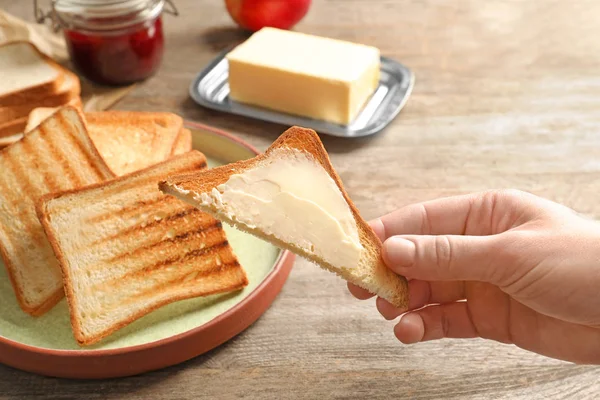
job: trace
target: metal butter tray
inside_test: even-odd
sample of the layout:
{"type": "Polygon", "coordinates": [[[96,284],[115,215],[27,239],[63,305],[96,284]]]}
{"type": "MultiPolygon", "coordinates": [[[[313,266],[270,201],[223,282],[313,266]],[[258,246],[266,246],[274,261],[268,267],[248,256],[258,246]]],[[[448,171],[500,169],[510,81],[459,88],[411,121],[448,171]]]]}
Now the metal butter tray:
{"type": "Polygon", "coordinates": [[[216,110],[281,124],[289,126],[295,125],[313,129],[319,133],[342,137],[361,137],[371,135],[380,131],[391,122],[405,105],[414,85],[414,75],[406,66],[386,57],[381,57],[381,63],[380,82],[375,92],[359,114],[350,125],[340,125],[319,120],[279,112],[244,104],[229,99],[228,70],[228,64],[225,56],[228,51],[224,51],[215,59],[195,78],[190,87],[190,94],[194,101],[203,106],[216,110]]]}

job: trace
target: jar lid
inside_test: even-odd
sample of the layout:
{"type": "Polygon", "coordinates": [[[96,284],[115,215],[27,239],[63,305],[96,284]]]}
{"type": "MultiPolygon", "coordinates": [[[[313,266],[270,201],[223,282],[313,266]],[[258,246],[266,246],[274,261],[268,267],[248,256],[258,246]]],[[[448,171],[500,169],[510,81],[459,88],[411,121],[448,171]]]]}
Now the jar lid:
{"type": "Polygon", "coordinates": [[[165,0],[53,0],[53,12],[61,26],[68,28],[82,28],[92,30],[111,30],[121,28],[155,18],[162,12],[164,6],[165,0]]]}

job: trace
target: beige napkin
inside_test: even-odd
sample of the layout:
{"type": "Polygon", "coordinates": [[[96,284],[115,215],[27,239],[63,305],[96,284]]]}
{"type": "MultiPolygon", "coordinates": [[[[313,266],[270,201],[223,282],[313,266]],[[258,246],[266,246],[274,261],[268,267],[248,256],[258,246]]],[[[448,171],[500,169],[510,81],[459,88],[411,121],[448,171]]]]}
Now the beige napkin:
{"type": "MultiPolygon", "coordinates": [[[[47,25],[27,22],[7,13],[0,9],[0,45],[8,41],[23,40],[31,41],[42,52],[62,64],[67,64],[69,60],[65,41],[61,32],[56,33],[47,25]]],[[[117,88],[109,87],[101,87],[93,84],[85,79],[80,77],[81,83],[81,96],[84,111],[99,111],[107,109],[116,103],[128,93],[135,85],[117,88]]]]}

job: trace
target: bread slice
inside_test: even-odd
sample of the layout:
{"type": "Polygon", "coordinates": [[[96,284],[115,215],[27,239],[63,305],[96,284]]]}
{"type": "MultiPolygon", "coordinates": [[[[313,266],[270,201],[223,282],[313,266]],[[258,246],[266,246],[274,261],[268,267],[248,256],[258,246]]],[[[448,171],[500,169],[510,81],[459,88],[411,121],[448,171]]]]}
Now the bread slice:
{"type": "MultiPolygon", "coordinates": [[[[173,155],[179,154],[191,150],[192,142],[191,132],[183,127],[175,135],[175,129],[183,124],[183,120],[177,115],[168,113],[138,112],[110,111],[85,113],[89,134],[101,154],[115,174],[119,176],[145,168],[167,159],[173,155]],[[172,142],[172,150],[167,152],[167,147],[172,142]]],[[[25,132],[29,131],[54,112],[57,108],[35,108],[29,115],[25,132]]]]}
{"type": "Polygon", "coordinates": [[[61,108],[59,107],[36,107],[29,112],[26,125],[24,129],[24,133],[31,131],[37,127],[41,122],[49,117],[61,108]]]}
{"type": "Polygon", "coordinates": [[[24,41],[14,41],[0,46],[0,71],[2,71],[2,79],[0,79],[0,105],[9,105],[17,103],[19,97],[23,97],[43,95],[57,91],[64,79],[63,68],[41,52],[31,43],[24,41]]]}
{"type": "Polygon", "coordinates": [[[60,194],[53,194],[43,197],[38,204],[38,215],[61,265],[74,335],[79,345],[91,345],[155,309],[174,301],[242,289],[248,282],[246,275],[228,243],[220,222],[190,205],[160,192],[156,183],[171,174],[185,173],[206,167],[206,159],[202,153],[193,151],[144,170],[101,184],[60,194]]]}
{"type": "MultiPolygon", "coordinates": [[[[398,307],[405,308],[408,301],[407,282],[405,278],[394,273],[384,265],[381,255],[382,243],[370,227],[362,218],[346,192],[339,177],[335,171],[317,134],[312,130],[296,127],[292,127],[277,139],[265,153],[254,158],[215,168],[178,176],[173,176],[159,184],[161,190],[185,201],[244,231],[251,233],[280,247],[291,251],[314,262],[320,266],[339,275],[343,278],[387,300],[398,307]],[[262,168],[276,162],[283,162],[282,166],[291,165],[301,157],[312,164],[311,168],[321,168],[326,172],[325,181],[336,186],[343,197],[337,204],[343,204],[345,200],[351,212],[350,221],[353,217],[357,229],[361,247],[357,265],[335,265],[323,256],[328,248],[341,248],[342,243],[320,242],[316,243],[307,237],[324,230],[324,226],[317,221],[311,231],[302,238],[304,245],[286,240],[272,229],[266,226],[267,215],[259,213],[256,209],[248,210],[251,206],[239,203],[230,203],[226,206],[214,196],[215,191],[222,194],[220,185],[229,181],[231,176],[262,168]],[[250,222],[236,210],[251,212],[255,215],[250,222]]],[[[309,217],[302,209],[296,208],[287,212],[285,221],[278,224],[286,224],[290,232],[302,232],[304,221],[309,217]]],[[[289,170],[289,180],[298,180],[300,175],[289,170]]],[[[333,188],[329,187],[314,187],[315,192],[333,188]]],[[[272,208],[267,213],[278,211],[272,208]]],[[[311,181],[308,185],[314,185],[316,181],[311,181]]]]}
{"type": "Polygon", "coordinates": [[[80,86],[79,79],[74,73],[64,69],[65,79],[58,92],[53,92],[43,95],[34,96],[25,103],[8,106],[0,106],[0,123],[2,123],[21,118],[28,117],[32,110],[39,107],[56,108],[76,102],[81,103],[80,98],[80,86]]]}
{"type": "Polygon", "coordinates": [[[27,122],[27,117],[17,119],[13,120],[0,124],[0,138],[4,138],[9,136],[13,136],[20,133],[24,132],[27,122]]]}
{"type": "Polygon", "coordinates": [[[0,149],[1,149],[10,145],[16,142],[22,138],[24,136],[21,134],[16,134],[4,137],[0,137],[0,149]]]}
{"type": "Polygon", "coordinates": [[[102,181],[113,176],[101,158],[87,134],[82,116],[76,108],[68,106],[63,108],[22,139],[10,146],[0,151],[0,252],[21,308],[26,312],[33,315],[40,315],[54,306],[63,296],[62,279],[58,264],[35,212],[35,202],[44,194],[83,186],[102,181]]]}
{"type": "Polygon", "coordinates": [[[176,155],[181,154],[188,152],[192,150],[192,134],[190,130],[183,127],[179,134],[178,138],[177,138],[172,151],[172,155],[176,155]]]}
{"type": "Polygon", "coordinates": [[[90,135],[95,144],[112,171],[118,176],[139,170],[166,160],[170,157],[177,137],[183,126],[183,119],[175,114],[163,112],[102,111],[104,112],[91,112],[85,114],[90,135]]]}
{"type": "Polygon", "coordinates": [[[49,117],[57,111],[62,107],[66,105],[70,105],[77,108],[81,110],[82,108],[82,103],[80,97],[77,96],[69,101],[65,104],[61,106],[57,107],[36,107],[30,111],[27,117],[27,122],[24,131],[26,133],[36,128],[41,122],[49,117]]]}
{"type": "MultiPolygon", "coordinates": [[[[51,108],[47,107],[40,107],[32,110],[27,118],[20,118],[4,124],[0,124],[0,149],[8,146],[23,138],[23,132],[29,132],[39,125],[43,120],[47,118],[59,109],[61,107],[55,107],[51,108]]],[[[76,97],[64,105],[70,105],[81,109],[82,106],[80,97],[76,97]]]]}

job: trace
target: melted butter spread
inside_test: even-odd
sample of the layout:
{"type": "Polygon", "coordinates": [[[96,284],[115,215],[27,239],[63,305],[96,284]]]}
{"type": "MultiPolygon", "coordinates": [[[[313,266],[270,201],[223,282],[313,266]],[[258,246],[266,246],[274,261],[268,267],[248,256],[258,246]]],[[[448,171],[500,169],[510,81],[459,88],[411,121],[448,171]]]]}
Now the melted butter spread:
{"type": "Polygon", "coordinates": [[[199,200],[206,205],[216,204],[228,217],[252,228],[256,228],[285,242],[291,243],[337,267],[352,268],[358,264],[362,248],[355,219],[339,188],[324,168],[308,153],[298,150],[283,149],[273,151],[268,158],[253,168],[238,174],[231,175],[228,181],[214,189],[209,193],[201,193],[199,200]]]}

